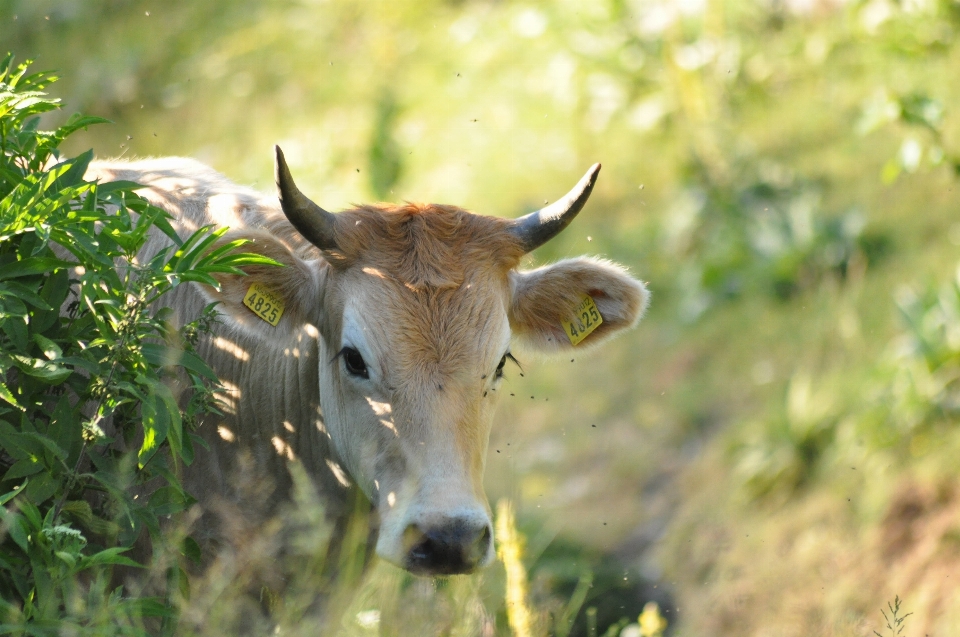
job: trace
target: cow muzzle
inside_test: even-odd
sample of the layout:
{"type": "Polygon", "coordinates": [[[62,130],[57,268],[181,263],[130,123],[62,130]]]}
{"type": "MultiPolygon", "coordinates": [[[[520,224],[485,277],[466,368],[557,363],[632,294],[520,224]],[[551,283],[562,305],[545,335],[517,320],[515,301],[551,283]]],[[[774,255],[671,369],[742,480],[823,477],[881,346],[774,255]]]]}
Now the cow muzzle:
{"type": "Polygon", "coordinates": [[[403,535],[403,542],[406,552],[404,567],[412,573],[431,576],[450,575],[469,573],[488,563],[492,557],[492,530],[489,521],[468,517],[443,519],[428,525],[414,523],[407,526],[403,535]]]}

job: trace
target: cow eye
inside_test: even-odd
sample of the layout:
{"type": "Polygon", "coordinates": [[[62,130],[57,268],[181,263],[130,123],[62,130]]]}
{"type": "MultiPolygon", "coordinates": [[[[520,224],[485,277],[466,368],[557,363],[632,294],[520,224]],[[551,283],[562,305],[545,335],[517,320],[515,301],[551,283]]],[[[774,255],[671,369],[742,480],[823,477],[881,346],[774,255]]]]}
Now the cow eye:
{"type": "Polygon", "coordinates": [[[349,347],[344,347],[341,352],[347,371],[352,375],[364,378],[369,378],[367,367],[361,355],[356,349],[349,347]]]}

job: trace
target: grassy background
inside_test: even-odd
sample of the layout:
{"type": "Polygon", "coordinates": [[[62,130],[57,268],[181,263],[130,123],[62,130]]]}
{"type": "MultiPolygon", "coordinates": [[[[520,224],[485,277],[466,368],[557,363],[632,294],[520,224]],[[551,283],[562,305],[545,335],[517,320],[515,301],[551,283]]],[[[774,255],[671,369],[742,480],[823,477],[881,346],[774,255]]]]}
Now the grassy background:
{"type": "MultiPolygon", "coordinates": [[[[100,156],[187,155],[205,160],[240,183],[272,188],[271,143],[281,143],[302,188],[328,209],[374,199],[452,202],[483,213],[514,217],[564,193],[593,160],[605,164],[596,192],[576,226],[531,257],[531,264],[582,253],[600,254],[626,264],[654,290],[652,310],[638,330],[597,352],[543,363],[521,355],[525,375],[510,374],[488,458],[488,494],[513,499],[533,557],[544,552],[534,571],[534,595],[548,605],[581,570],[613,561],[640,584],[629,592],[635,609],[648,599],[660,600],[677,635],[869,635],[883,625],[879,609],[899,594],[910,612],[905,634],[954,634],[960,626],[957,566],[960,556],[953,375],[959,348],[924,300],[926,322],[949,355],[936,365],[919,354],[917,335],[897,312],[911,291],[925,299],[954,279],[960,235],[957,205],[960,180],[949,164],[960,148],[958,89],[960,6],[954,0],[893,2],[629,1],[531,3],[284,1],[0,0],[0,41],[20,56],[63,71],[57,90],[71,110],[111,117],[117,124],[76,136],[74,151],[93,146],[100,156]],[[805,218],[815,227],[862,223],[846,235],[804,231],[805,218]],[[918,119],[902,104],[919,95],[933,105],[918,119]]],[[[499,575],[492,571],[480,582],[454,581],[451,600],[480,596],[495,615],[499,575]]],[[[407,593],[431,600],[436,588],[408,583],[407,593]]],[[[398,576],[381,568],[378,582],[398,576]]]]}

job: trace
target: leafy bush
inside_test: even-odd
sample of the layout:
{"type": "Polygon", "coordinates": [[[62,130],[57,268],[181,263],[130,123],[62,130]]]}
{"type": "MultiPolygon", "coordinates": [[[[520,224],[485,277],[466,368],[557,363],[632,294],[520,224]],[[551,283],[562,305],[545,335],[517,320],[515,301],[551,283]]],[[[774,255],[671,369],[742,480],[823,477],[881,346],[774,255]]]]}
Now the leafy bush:
{"type": "Polygon", "coordinates": [[[932,167],[948,165],[955,176],[960,176],[960,156],[951,150],[944,129],[944,107],[941,101],[924,93],[918,92],[901,95],[892,95],[885,91],[880,91],[866,102],[857,129],[862,134],[867,134],[887,123],[896,123],[909,132],[905,135],[896,155],[887,161],[882,170],[882,178],[885,183],[893,183],[903,172],[914,173],[921,167],[924,159],[932,167]],[[913,133],[921,131],[920,138],[913,133]]]}
{"type": "Polygon", "coordinates": [[[960,267],[953,279],[940,285],[929,285],[918,292],[906,287],[899,291],[895,302],[903,324],[902,332],[892,340],[887,354],[877,362],[860,397],[844,407],[827,382],[815,389],[809,375],[796,373],[788,387],[783,413],[747,425],[732,444],[732,456],[745,493],[749,498],[758,499],[774,495],[787,496],[806,483],[816,470],[827,449],[836,442],[838,424],[843,420],[856,424],[857,437],[873,448],[912,453],[930,443],[931,435],[953,425],[960,417],[960,272],[960,267]]]}
{"type": "MultiPolygon", "coordinates": [[[[191,431],[197,415],[215,408],[216,377],[192,347],[214,319],[212,307],[179,329],[168,322],[169,310],[154,310],[165,294],[188,280],[214,285],[213,272],[239,272],[238,266],[265,261],[253,255],[234,253],[239,241],[211,248],[224,231],[205,227],[182,241],[169,223],[169,215],[137,195],[131,182],[94,183],[83,179],[93,152],[63,160],[57,148],[71,132],[106,120],[75,115],[53,131],[39,130],[40,115],[60,106],[42,91],[56,78],[47,73],[27,74],[27,64],[15,65],[10,54],[0,64],[0,473],[0,621],[0,633],[29,635],[80,634],[143,634],[145,617],[171,618],[172,606],[163,589],[154,597],[134,595],[111,583],[113,566],[142,566],[125,555],[146,529],[158,552],[162,546],[160,519],[183,510],[194,501],[177,480],[178,466],[192,463],[198,438],[191,431]],[[142,263],[134,259],[154,228],[169,237],[175,246],[142,263]],[[181,402],[171,389],[173,378],[190,389],[181,402]]],[[[186,576],[174,559],[165,588],[186,593],[186,576]]],[[[199,559],[198,546],[188,537],[178,549],[188,558],[199,559]]]]}
{"type": "Polygon", "coordinates": [[[790,496],[811,478],[827,448],[834,443],[838,417],[837,399],[827,383],[815,383],[811,374],[800,371],[794,374],[788,385],[782,411],[772,415],[765,421],[749,423],[740,434],[743,438],[735,442],[731,450],[736,474],[741,481],[743,493],[750,499],[777,498],[783,499],[790,496]]]}
{"type": "Polygon", "coordinates": [[[680,275],[681,314],[690,321],[719,301],[755,291],[785,300],[801,290],[811,288],[828,276],[845,277],[853,260],[870,258],[876,254],[877,242],[863,232],[866,219],[861,211],[851,210],[838,214],[825,211],[822,206],[820,189],[814,184],[796,177],[784,168],[771,163],[745,162],[721,183],[702,167],[693,168],[687,193],[670,212],[665,225],[666,246],[686,264],[680,275]]]}
{"type": "Polygon", "coordinates": [[[625,562],[622,555],[606,552],[563,538],[556,538],[549,543],[531,565],[531,594],[537,608],[548,608],[553,605],[553,635],[576,637],[594,634],[601,635],[620,635],[622,628],[641,613],[646,604],[653,603],[667,608],[676,607],[671,591],[644,577],[637,568],[625,562]]]}
{"type": "Polygon", "coordinates": [[[878,370],[878,383],[870,402],[874,406],[864,414],[862,427],[876,446],[887,448],[910,448],[904,443],[944,423],[954,423],[960,416],[960,270],[953,279],[941,285],[931,285],[918,292],[905,288],[899,292],[896,301],[904,326],[903,332],[893,341],[891,351],[878,370]]]}

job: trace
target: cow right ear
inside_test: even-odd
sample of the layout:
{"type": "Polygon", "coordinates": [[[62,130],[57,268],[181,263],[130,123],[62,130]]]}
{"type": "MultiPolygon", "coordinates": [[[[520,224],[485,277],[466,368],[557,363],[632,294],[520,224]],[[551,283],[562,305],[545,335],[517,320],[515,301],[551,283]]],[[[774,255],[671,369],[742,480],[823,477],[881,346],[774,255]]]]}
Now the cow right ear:
{"type": "Polygon", "coordinates": [[[554,353],[576,348],[583,349],[594,346],[617,334],[636,325],[644,313],[649,301],[649,293],[643,283],[631,277],[623,267],[602,259],[581,257],[565,260],[529,271],[512,271],[513,298],[509,313],[511,328],[520,341],[535,351],[554,353]]]}
{"type": "MultiPolygon", "coordinates": [[[[197,285],[203,295],[209,302],[218,302],[216,309],[224,317],[226,322],[258,337],[267,339],[296,333],[305,322],[316,325],[322,291],[329,265],[323,258],[302,259],[288,246],[270,234],[246,229],[242,237],[249,240],[239,251],[258,254],[272,259],[282,265],[255,265],[241,267],[247,275],[223,274],[214,275],[220,284],[219,290],[207,285],[197,285]]],[[[221,244],[237,239],[238,235],[228,231],[221,239],[221,244]]]]}

